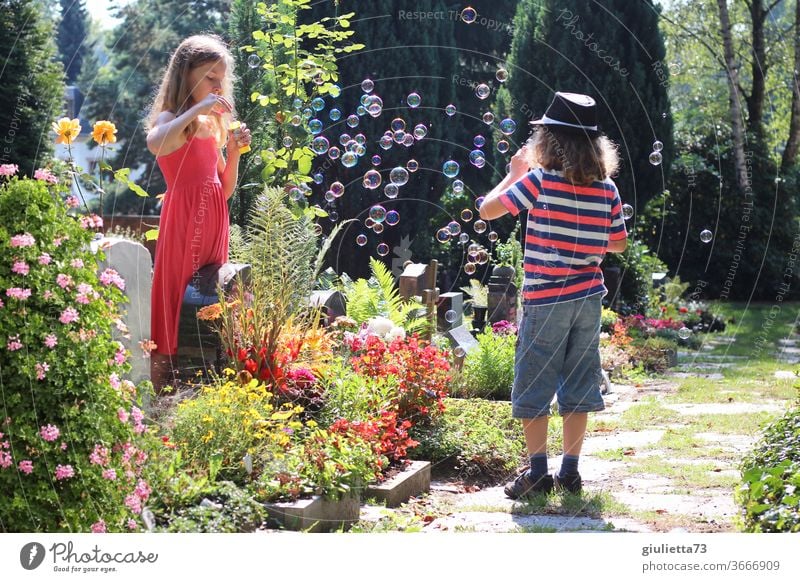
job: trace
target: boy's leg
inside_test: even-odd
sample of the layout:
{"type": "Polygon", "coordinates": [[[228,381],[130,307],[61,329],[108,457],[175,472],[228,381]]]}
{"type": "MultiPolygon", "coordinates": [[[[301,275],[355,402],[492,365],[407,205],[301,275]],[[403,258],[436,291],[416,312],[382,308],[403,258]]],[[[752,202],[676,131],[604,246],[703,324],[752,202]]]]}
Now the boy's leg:
{"type": "Polygon", "coordinates": [[[528,453],[530,460],[531,477],[537,478],[548,473],[547,454],[546,450],[548,422],[548,416],[542,416],[534,419],[522,419],[522,424],[528,453]]]}

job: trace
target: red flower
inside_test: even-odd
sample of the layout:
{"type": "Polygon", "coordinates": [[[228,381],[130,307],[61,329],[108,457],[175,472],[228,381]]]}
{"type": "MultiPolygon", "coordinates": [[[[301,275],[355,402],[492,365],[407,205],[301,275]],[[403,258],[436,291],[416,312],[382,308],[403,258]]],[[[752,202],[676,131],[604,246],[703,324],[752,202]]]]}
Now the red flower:
{"type": "Polygon", "coordinates": [[[688,312],[688,308],[684,307],[680,307],[679,310],[680,313],[686,313],[688,312]]]}

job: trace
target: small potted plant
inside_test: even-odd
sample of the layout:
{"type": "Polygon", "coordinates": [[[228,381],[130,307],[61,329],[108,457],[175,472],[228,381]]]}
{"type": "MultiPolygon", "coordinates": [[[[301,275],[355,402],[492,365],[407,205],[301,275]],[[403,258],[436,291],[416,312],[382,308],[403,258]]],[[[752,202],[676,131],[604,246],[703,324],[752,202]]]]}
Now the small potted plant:
{"type": "Polygon", "coordinates": [[[471,305],[473,316],[473,329],[482,331],[485,325],[486,315],[488,308],[488,288],[476,279],[469,279],[470,286],[460,289],[470,297],[465,302],[466,305],[471,305]]]}

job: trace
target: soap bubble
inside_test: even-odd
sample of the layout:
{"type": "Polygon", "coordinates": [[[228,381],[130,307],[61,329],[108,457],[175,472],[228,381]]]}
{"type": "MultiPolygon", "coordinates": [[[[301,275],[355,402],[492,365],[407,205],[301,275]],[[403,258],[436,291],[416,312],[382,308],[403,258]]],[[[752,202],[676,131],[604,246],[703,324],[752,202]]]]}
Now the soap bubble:
{"type": "Polygon", "coordinates": [[[384,193],[388,198],[393,199],[397,197],[399,193],[399,187],[395,184],[389,183],[384,186],[384,193]]]}
{"type": "Polygon", "coordinates": [[[372,80],[368,79],[364,79],[361,84],[361,88],[363,92],[368,93],[372,92],[374,88],[374,83],[372,80]]]}
{"type": "Polygon", "coordinates": [[[261,58],[256,54],[252,54],[247,58],[248,66],[251,68],[258,68],[261,63],[261,58]]]}
{"type": "Polygon", "coordinates": [[[663,149],[663,143],[660,141],[656,140],[653,144],[653,151],[657,152],[661,152],[663,149]]]}
{"type": "Polygon", "coordinates": [[[317,119],[311,119],[308,123],[308,128],[310,132],[314,135],[321,133],[323,129],[323,124],[321,120],[317,119]]]}
{"type": "Polygon", "coordinates": [[[325,100],[320,97],[315,97],[311,102],[311,107],[314,111],[318,112],[325,108],[325,100]]]}
{"type": "Polygon", "coordinates": [[[320,184],[324,181],[324,177],[323,174],[319,173],[315,173],[312,177],[315,184],[320,184]]]}
{"type": "Polygon", "coordinates": [[[330,120],[334,121],[338,121],[341,117],[341,111],[338,109],[334,108],[329,111],[329,116],[330,120]]]}
{"type": "Polygon", "coordinates": [[[406,124],[403,119],[398,117],[393,119],[390,124],[391,130],[395,132],[406,129],[406,124]]]}
{"type": "Polygon", "coordinates": [[[490,231],[487,236],[488,240],[491,242],[495,242],[497,241],[499,237],[498,233],[494,231],[490,231]]]}
{"type": "Polygon", "coordinates": [[[496,75],[495,74],[497,80],[502,83],[508,80],[508,72],[506,69],[501,67],[497,70],[496,75]]]}
{"type": "Polygon", "coordinates": [[[412,108],[420,107],[419,106],[421,103],[421,98],[419,94],[414,92],[409,94],[407,98],[407,104],[412,108]]]}
{"type": "Polygon", "coordinates": [[[477,11],[473,8],[468,6],[463,9],[461,13],[461,17],[462,21],[468,24],[474,23],[477,17],[477,11]]]}
{"type": "Polygon", "coordinates": [[[490,125],[494,122],[494,116],[492,112],[487,112],[483,114],[482,119],[485,124],[490,125]]]}
{"type": "Polygon", "coordinates": [[[691,333],[692,333],[690,329],[684,326],[678,330],[678,336],[679,338],[684,340],[688,339],[691,335],[691,333]]]}
{"type": "Polygon", "coordinates": [[[463,181],[459,180],[454,180],[452,184],[452,188],[454,193],[459,193],[463,192],[464,188],[464,184],[463,181]]]}
{"type": "Polygon", "coordinates": [[[505,153],[509,151],[510,147],[510,145],[508,141],[504,140],[499,140],[496,145],[497,149],[500,153],[505,153]]]}
{"type": "Polygon", "coordinates": [[[302,118],[300,115],[294,114],[290,119],[290,124],[295,127],[301,126],[302,122],[302,118]]]}
{"type": "Polygon", "coordinates": [[[454,116],[457,110],[456,106],[452,104],[448,104],[445,108],[445,111],[448,116],[454,116]]]}
{"type": "Polygon", "coordinates": [[[406,166],[407,170],[412,173],[416,172],[419,168],[419,164],[415,159],[411,159],[407,162],[406,166]]]}
{"type": "Polygon", "coordinates": [[[363,234],[359,234],[356,238],[356,243],[360,246],[364,246],[367,244],[368,240],[366,235],[362,233],[363,234]]]}
{"type": "Polygon", "coordinates": [[[436,237],[437,241],[441,243],[447,243],[450,239],[450,231],[446,228],[441,228],[436,232],[436,237]]]}
{"type": "Polygon", "coordinates": [[[478,98],[482,100],[486,99],[491,94],[491,90],[489,86],[485,84],[480,84],[475,88],[475,93],[478,98]]]}
{"type": "Polygon", "coordinates": [[[363,106],[358,106],[356,110],[356,114],[359,116],[362,116],[366,114],[367,112],[366,108],[363,106]]]}
{"type": "Polygon", "coordinates": [[[342,165],[348,168],[354,167],[358,162],[358,156],[354,152],[348,151],[341,156],[341,161],[342,165]]]}
{"type": "Polygon", "coordinates": [[[490,257],[488,253],[485,249],[481,248],[478,252],[477,263],[482,265],[488,263],[490,257]]]}
{"type": "Polygon", "coordinates": [[[302,115],[303,119],[310,119],[313,115],[314,113],[312,109],[307,107],[302,110],[302,115]]]}
{"type": "Polygon", "coordinates": [[[413,134],[415,139],[420,140],[426,137],[428,131],[427,127],[423,124],[419,124],[414,127],[413,134]]]}
{"type": "Polygon", "coordinates": [[[485,232],[487,228],[487,223],[482,220],[478,220],[474,223],[473,227],[475,232],[479,234],[485,232]]]}
{"type": "Polygon", "coordinates": [[[704,243],[708,243],[712,241],[713,235],[711,231],[706,229],[705,229],[701,231],[700,236],[700,240],[704,243]]]}
{"type": "Polygon", "coordinates": [[[346,118],[346,123],[349,127],[354,128],[358,126],[359,122],[359,117],[356,115],[351,115],[346,118]]]}
{"type": "Polygon", "coordinates": [[[341,197],[345,191],[345,187],[340,181],[335,181],[330,185],[330,190],[334,195],[337,198],[341,197]]]}
{"type": "Polygon", "coordinates": [[[323,136],[317,136],[312,141],[311,148],[313,152],[319,155],[323,155],[328,151],[329,147],[329,142],[327,138],[323,136]]]}
{"type": "Polygon", "coordinates": [[[368,189],[373,190],[378,188],[381,184],[382,180],[381,175],[378,171],[374,170],[369,170],[364,174],[363,179],[363,186],[368,189]]]}
{"type": "Polygon", "coordinates": [[[313,227],[313,232],[315,236],[319,236],[322,235],[323,231],[322,226],[318,224],[314,224],[313,227]]]}
{"type": "Polygon", "coordinates": [[[452,221],[448,223],[447,228],[452,236],[458,235],[461,231],[461,225],[456,221],[452,221]]]}
{"type": "Polygon", "coordinates": [[[386,216],[386,210],[383,206],[379,205],[375,205],[370,208],[369,212],[369,216],[375,223],[379,223],[383,222],[386,216]]]}
{"type": "Polygon", "coordinates": [[[485,199],[484,195],[480,197],[478,197],[475,202],[475,206],[476,210],[480,210],[480,208],[482,205],[485,199]]]}
{"type": "MultiPolygon", "coordinates": [[[[477,269],[475,263],[469,262],[464,265],[464,272],[467,274],[471,275],[475,273],[477,269]]],[[[463,352],[463,348],[461,348],[462,350],[463,352]]]]}
{"type": "Polygon", "coordinates": [[[462,232],[459,236],[459,242],[462,244],[466,244],[469,240],[469,236],[466,232],[462,232]]]}
{"type": "Polygon", "coordinates": [[[285,135],[282,141],[282,145],[286,148],[291,148],[294,142],[292,137],[287,135],[286,137],[285,135]]]}
{"type": "Polygon", "coordinates": [[[373,231],[378,234],[382,233],[384,229],[384,225],[381,223],[374,223],[372,227],[373,231]]]}
{"type": "Polygon", "coordinates": [[[366,228],[370,228],[370,229],[374,227],[375,223],[371,218],[367,217],[364,221],[364,224],[366,228]]]}
{"type": "Polygon", "coordinates": [[[472,212],[469,208],[465,208],[465,209],[461,211],[461,218],[464,222],[468,222],[472,220],[472,212]]]}
{"type": "Polygon", "coordinates": [[[303,195],[302,191],[298,188],[294,187],[289,190],[289,197],[294,201],[298,201],[302,199],[303,195]]]}
{"type": "Polygon", "coordinates": [[[516,128],[516,123],[513,119],[509,118],[504,118],[499,124],[499,128],[501,132],[505,135],[509,135],[513,134],[516,128]]]}
{"type": "Polygon", "coordinates": [[[623,218],[626,220],[628,220],[633,217],[634,213],[634,210],[632,206],[628,204],[623,204],[621,209],[623,218]]]}
{"type": "Polygon", "coordinates": [[[401,130],[396,130],[392,135],[393,140],[395,143],[402,144],[404,141],[406,135],[405,131],[401,130]]]}
{"type": "Polygon", "coordinates": [[[303,107],[303,103],[301,99],[297,98],[296,97],[293,101],[293,108],[298,110],[302,108],[303,107]]]}
{"type": "Polygon", "coordinates": [[[459,165],[456,161],[452,160],[447,160],[443,165],[442,170],[445,176],[449,178],[453,178],[458,175],[460,169],[459,165]]]}
{"type": "Polygon", "coordinates": [[[453,351],[454,356],[458,358],[462,358],[466,355],[466,351],[463,347],[459,346],[456,346],[453,351]]]}
{"type": "Polygon", "coordinates": [[[486,140],[484,136],[479,134],[474,137],[473,142],[475,147],[480,148],[484,146],[486,142],[486,140]]]}
{"type": "Polygon", "coordinates": [[[401,186],[407,183],[409,179],[409,173],[404,167],[399,166],[392,169],[390,173],[390,182],[399,186],[401,186]]]}
{"type": "Polygon", "coordinates": [[[485,164],[485,153],[481,150],[477,149],[470,152],[469,157],[471,163],[477,167],[483,167],[485,164]]]}
{"type": "Polygon", "coordinates": [[[381,164],[382,160],[381,156],[377,154],[376,154],[371,157],[371,162],[374,166],[378,166],[381,164]]]}
{"type": "Polygon", "coordinates": [[[377,251],[378,255],[383,256],[384,256],[388,255],[389,251],[390,251],[389,246],[385,243],[380,243],[377,247],[377,251]]]}
{"type": "Polygon", "coordinates": [[[393,144],[393,140],[391,136],[385,136],[385,135],[380,138],[379,143],[380,147],[385,150],[387,150],[391,148],[393,144]]]}
{"type": "Polygon", "coordinates": [[[649,160],[652,165],[659,165],[663,162],[662,161],[663,158],[661,153],[657,151],[653,151],[649,156],[649,160]]]}
{"type": "Polygon", "coordinates": [[[365,105],[367,112],[371,117],[375,118],[379,116],[382,112],[383,104],[382,99],[376,95],[372,95],[368,101],[365,105]]]}
{"type": "Polygon", "coordinates": [[[452,323],[456,321],[458,317],[457,313],[453,310],[447,310],[445,314],[445,319],[448,323],[452,323]]]}
{"type": "Polygon", "coordinates": [[[404,146],[409,147],[415,143],[414,135],[410,133],[407,133],[404,137],[403,142],[402,142],[404,146]]]}
{"type": "Polygon", "coordinates": [[[341,93],[341,89],[338,85],[334,84],[329,87],[328,92],[330,96],[334,98],[338,97],[341,93]]]}
{"type": "Polygon", "coordinates": [[[332,222],[336,222],[339,220],[339,216],[337,211],[333,210],[331,210],[328,215],[329,220],[332,222]]]}
{"type": "Polygon", "coordinates": [[[365,145],[366,143],[366,137],[364,134],[360,133],[355,135],[353,139],[357,144],[361,145],[365,145]]]}
{"type": "Polygon", "coordinates": [[[330,159],[335,160],[339,158],[340,156],[340,150],[338,147],[334,146],[329,148],[328,152],[327,152],[330,159]]]}
{"type": "Polygon", "coordinates": [[[394,226],[398,224],[400,220],[400,213],[396,210],[390,210],[386,213],[385,220],[386,224],[390,226],[394,226]]]}
{"type": "Polygon", "coordinates": [[[366,106],[367,103],[370,97],[371,96],[367,94],[363,94],[360,98],[360,104],[366,106]]]}

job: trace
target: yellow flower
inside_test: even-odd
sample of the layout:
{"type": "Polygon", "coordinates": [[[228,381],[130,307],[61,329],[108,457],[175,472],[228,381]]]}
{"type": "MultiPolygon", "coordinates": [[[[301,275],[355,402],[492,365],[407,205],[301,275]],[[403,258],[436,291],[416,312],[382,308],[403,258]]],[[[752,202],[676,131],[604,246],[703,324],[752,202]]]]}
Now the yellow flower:
{"type": "Polygon", "coordinates": [[[74,140],[80,134],[81,128],[78,118],[70,120],[68,117],[63,117],[51,125],[53,130],[57,135],[55,142],[58,144],[62,143],[70,146],[74,140]]]}
{"type": "Polygon", "coordinates": [[[101,146],[116,142],[116,137],[114,134],[118,131],[112,122],[103,120],[95,123],[93,128],[92,135],[93,139],[101,146]]]}

